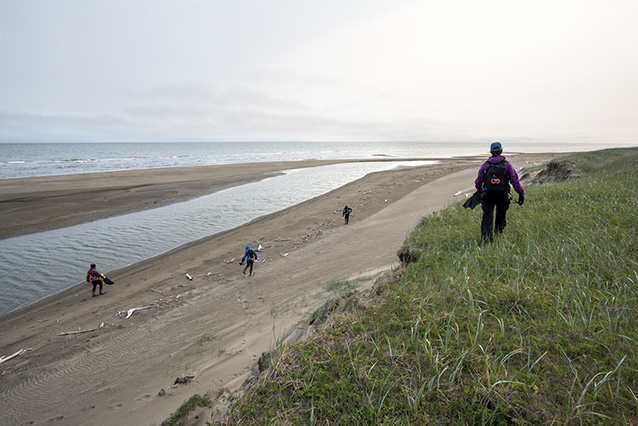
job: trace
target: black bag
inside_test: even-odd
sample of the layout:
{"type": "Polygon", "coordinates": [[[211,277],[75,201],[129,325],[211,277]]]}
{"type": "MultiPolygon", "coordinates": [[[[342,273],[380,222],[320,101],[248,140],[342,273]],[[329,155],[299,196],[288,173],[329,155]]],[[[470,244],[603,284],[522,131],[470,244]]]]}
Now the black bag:
{"type": "Polygon", "coordinates": [[[490,165],[486,171],[484,181],[486,191],[491,194],[502,194],[509,193],[510,190],[505,159],[500,162],[495,164],[490,163],[490,165]]]}
{"type": "Polygon", "coordinates": [[[472,196],[472,197],[468,198],[463,205],[464,208],[468,208],[473,209],[478,205],[481,204],[481,199],[480,194],[477,190],[472,196]]]}
{"type": "Polygon", "coordinates": [[[108,285],[112,285],[115,284],[114,281],[113,281],[107,277],[104,278],[104,283],[108,285]]]}

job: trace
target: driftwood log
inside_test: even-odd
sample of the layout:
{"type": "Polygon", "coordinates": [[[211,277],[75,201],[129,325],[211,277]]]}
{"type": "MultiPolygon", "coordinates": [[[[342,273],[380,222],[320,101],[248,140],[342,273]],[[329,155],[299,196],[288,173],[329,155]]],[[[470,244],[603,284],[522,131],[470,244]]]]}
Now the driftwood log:
{"type": "MultiPolygon", "coordinates": [[[[139,307],[128,309],[127,314],[125,318],[126,319],[130,318],[135,311],[144,310],[152,308],[154,306],[142,306],[144,307],[139,307]]],[[[117,311],[119,312],[115,315],[122,317],[123,313],[123,311],[117,311]]]]}
{"type": "Polygon", "coordinates": [[[57,335],[60,336],[85,333],[95,331],[95,329],[82,330],[81,328],[76,331],[65,332],[61,332],[57,335]]]}
{"type": "Polygon", "coordinates": [[[28,348],[26,349],[21,349],[13,354],[5,357],[0,357],[0,364],[1,364],[14,358],[21,355],[27,351],[31,351],[32,349],[33,348],[28,348]]]}

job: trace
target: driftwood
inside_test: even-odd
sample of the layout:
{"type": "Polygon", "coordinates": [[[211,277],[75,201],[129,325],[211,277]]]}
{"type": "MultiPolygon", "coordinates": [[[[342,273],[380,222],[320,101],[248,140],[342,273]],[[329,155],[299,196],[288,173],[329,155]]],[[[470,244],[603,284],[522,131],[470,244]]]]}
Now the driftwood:
{"type": "Polygon", "coordinates": [[[209,272],[205,274],[200,274],[196,276],[201,277],[202,277],[205,279],[212,277],[216,275],[220,275],[221,277],[222,273],[220,272],[209,272]]]}
{"type": "Polygon", "coordinates": [[[60,336],[85,333],[95,331],[95,329],[82,330],[81,328],[77,330],[79,331],[63,332],[61,332],[57,335],[60,336]]]}
{"type": "Polygon", "coordinates": [[[21,355],[27,351],[31,351],[32,349],[33,348],[29,348],[25,349],[22,349],[18,351],[11,355],[4,357],[0,357],[0,364],[1,364],[14,358],[21,355]]]}
{"type": "MultiPolygon", "coordinates": [[[[144,310],[152,308],[154,306],[146,306],[142,307],[132,308],[127,311],[127,314],[125,318],[126,319],[130,318],[135,311],[144,310]]],[[[123,311],[117,311],[119,312],[115,315],[122,317],[123,313],[123,311]]]]}
{"type": "Polygon", "coordinates": [[[193,374],[189,374],[185,375],[183,373],[180,377],[176,378],[175,382],[174,380],[174,385],[181,384],[189,384],[195,377],[195,375],[193,374]]]}
{"type": "Polygon", "coordinates": [[[192,287],[192,284],[188,283],[181,283],[166,288],[164,289],[159,289],[151,288],[151,291],[161,294],[166,297],[168,291],[175,289],[173,288],[184,287],[192,287]]]}

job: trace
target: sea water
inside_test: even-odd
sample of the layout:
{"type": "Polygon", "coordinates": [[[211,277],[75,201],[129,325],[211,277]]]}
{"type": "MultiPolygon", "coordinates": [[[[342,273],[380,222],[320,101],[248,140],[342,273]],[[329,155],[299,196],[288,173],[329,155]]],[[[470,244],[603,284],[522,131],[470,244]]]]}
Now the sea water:
{"type": "MultiPolygon", "coordinates": [[[[0,317],[83,282],[90,263],[96,263],[103,274],[161,254],[192,241],[239,226],[261,216],[278,211],[327,192],[372,172],[408,165],[428,164],[434,162],[403,163],[398,161],[354,163],[290,170],[281,175],[223,190],[201,198],[141,212],[114,217],[76,226],[0,240],[0,317]]],[[[151,168],[270,161],[351,158],[355,159],[396,158],[445,158],[485,153],[484,144],[460,144],[441,147],[436,144],[388,143],[369,144],[355,143],[169,143],[130,144],[126,143],[88,144],[0,144],[0,177],[9,178],[151,168]]],[[[569,146],[536,147],[525,152],[569,150],[569,146]]],[[[583,150],[583,146],[575,146],[572,150],[583,150]]],[[[242,254],[242,247],[237,247],[238,256],[242,254]]]]}
{"type": "MultiPolygon", "coordinates": [[[[472,155],[488,155],[489,142],[442,143],[362,143],[272,142],[250,143],[246,142],[178,143],[46,143],[0,144],[0,179],[154,168],[261,162],[266,161],[356,158],[447,158],[472,155]]],[[[505,144],[506,153],[580,151],[599,149],[603,145],[510,142],[505,144]]]]}

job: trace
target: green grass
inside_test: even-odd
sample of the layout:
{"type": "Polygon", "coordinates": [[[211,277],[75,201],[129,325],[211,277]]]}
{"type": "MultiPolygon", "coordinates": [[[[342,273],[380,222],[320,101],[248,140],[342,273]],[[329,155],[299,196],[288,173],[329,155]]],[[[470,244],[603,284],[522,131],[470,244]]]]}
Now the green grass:
{"type": "Polygon", "coordinates": [[[162,426],[183,426],[187,424],[187,420],[189,413],[196,409],[197,407],[202,406],[207,406],[212,403],[208,398],[195,394],[184,403],[176,412],[172,414],[170,418],[162,422],[162,426]]]}
{"type": "Polygon", "coordinates": [[[406,247],[422,253],[417,262],[407,265],[393,281],[386,283],[374,309],[352,310],[334,317],[330,326],[303,342],[286,346],[258,385],[249,390],[233,409],[227,424],[264,425],[277,424],[300,425],[395,425],[527,425],[548,424],[571,425],[638,425],[638,258],[638,149],[615,149],[569,156],[579,169],[579,178],[563,183],[526,188],[526,205],[510,207],[507,229],[487,246],[480,242],[480,209],[470,211],[457,205],[423,219],[406,241],[406,247]]]}

